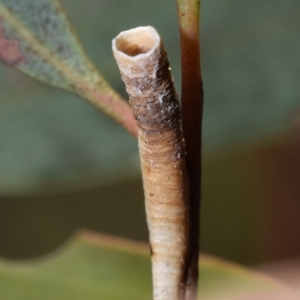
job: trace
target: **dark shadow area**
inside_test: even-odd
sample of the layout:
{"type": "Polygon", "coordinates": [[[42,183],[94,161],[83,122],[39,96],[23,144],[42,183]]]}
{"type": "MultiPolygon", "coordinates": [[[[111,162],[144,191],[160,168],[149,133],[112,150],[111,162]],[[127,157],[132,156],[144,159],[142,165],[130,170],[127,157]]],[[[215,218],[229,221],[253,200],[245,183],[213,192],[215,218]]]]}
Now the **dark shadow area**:
{"type": "Polygon", "coordinates": [[[55,194],[17,197],[0,197],[0,255],[9,258],[27,258],[42,255],[54,249],[59,246],[65,241],[77,230],[84,227],[92,230],[138,240],[146,241],[148,237],[145,218],[142,184],[140,177],[125,180],[119,184],[79,191],[66,193],[59,193],[55,194]]]}

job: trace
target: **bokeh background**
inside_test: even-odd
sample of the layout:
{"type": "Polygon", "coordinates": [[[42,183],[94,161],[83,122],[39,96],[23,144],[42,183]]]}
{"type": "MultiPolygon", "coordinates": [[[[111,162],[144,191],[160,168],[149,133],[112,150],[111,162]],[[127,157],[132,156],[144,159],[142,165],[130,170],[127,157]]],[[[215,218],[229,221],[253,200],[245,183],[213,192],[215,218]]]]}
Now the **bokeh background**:
{"type": "MultiPolygon", "coordinates": [[[[299,230],[300,226],[300,77],[299,0],[257,0],[244,2],[239,0],[202,0],[201,13],[202,66],[205,97],[203,143],[203,187],[201,239],[202,251],[248,265],[300,256],[299,230]]],[[[148,236],[145,219],[142,184],[139,169],[136,140],[112,120],[77,97],[65,92],[35,81],[1,64],[0,69],[0,255],[7,258],[21,259],[43,255],[62,245],[79,229],[83,227],[101,232],[147,242],[148,236]]],[[[61,0],[78,35],[89,57],[114,88],[127,98],[111,49],[111,41],[120,31],[143,25],[152,25],[160,32],[168,52],[177,89],[180,94],[180,63],[179,40],[175,1],[99,0],[87,0],[83,1],[61,0]]]]}

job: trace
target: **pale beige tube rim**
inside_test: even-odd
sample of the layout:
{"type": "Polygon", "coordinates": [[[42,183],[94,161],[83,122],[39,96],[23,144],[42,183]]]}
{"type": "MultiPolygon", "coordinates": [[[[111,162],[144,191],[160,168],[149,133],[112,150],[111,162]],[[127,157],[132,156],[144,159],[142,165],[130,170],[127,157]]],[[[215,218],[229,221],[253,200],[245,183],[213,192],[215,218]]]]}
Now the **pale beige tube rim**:
{"type": "Polygon", "coordinates": [[[118,53],[118,55],[134,60],[140,58],[144,56],[152,55],[155,50],[159,47],[160,43],[160,37],[156,30],[151,26],[143,26],[121,32],[117,37],[113,39],[112,44],[113,51],[118,53]]]}

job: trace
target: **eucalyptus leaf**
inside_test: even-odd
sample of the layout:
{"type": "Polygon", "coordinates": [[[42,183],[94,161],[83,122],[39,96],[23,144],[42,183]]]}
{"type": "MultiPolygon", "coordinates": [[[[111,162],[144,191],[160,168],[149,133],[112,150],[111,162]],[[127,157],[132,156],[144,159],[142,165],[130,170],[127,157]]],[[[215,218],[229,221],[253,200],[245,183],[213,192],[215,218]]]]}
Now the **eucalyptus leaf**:
{"type": "Polygon", "coordinates": [[[0,0],[0,21],[1,29],[0,33],[2,46],[0,58],[3,62],[20,70],[34,77],[62,88],[72,90],[72,84],[74,84],[74,77],[82,77],[89,81],[93,81],[98,80],[97,74],[85,56],[73,33],[61,6],[59,2],[55,0],[0,0]]]}
{"type": "Polygon", "coordinates": [[[86,99],[122,124],[132,133],[135,134],[136,130],[131,111],[127,102],[122,99],[117,93],[113,91],[100,74],[96,70],[84,53],[74,34],[61,5],[58,0],[0,0],[0,61],[25,73],[35,78],[75,93],[86,99]]]}
{"type": "MultiPolygon", "coordinates": [[[[149,248],[145,245],[86,232],[80,234],[63,248],[50,256],[30,262],[17,262],[0,261],[0,298],[7,300],[25,300],[29,299],[58,300],[97,300],[101,299],[110,300],[121,300],[125,299],[138,300],[142,299],[147,300],[152,299],[151,284],[151,269],[149,248]]],[[[207,256],[202,256],[200,263],[201,280],[200,278],[201,300],[210,299],[218,295],[219,300],[225,295],[234,295],[238,293],[276,291],[282,290],[283,286],[277,282],[233,264],[207,256]]]]}

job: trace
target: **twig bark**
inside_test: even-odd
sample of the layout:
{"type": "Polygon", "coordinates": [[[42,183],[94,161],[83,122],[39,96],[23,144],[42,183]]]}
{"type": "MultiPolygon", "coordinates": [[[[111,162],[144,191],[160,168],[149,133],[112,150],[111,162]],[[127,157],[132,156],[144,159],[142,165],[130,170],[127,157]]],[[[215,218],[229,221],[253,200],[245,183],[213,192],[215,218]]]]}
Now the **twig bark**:
{"type": "Polygon", "coordinates": [[[193,300],[197,299],[198,265],[199,254],[200,218],[201,182],[201,138],[202,126],[203,104],[203,88],[200,64],[200,32],[199,28],[200,0],[176,0],[180,28],[181,50],[182,74],[182,115],[183,131],[186,144],[187,156],[187,170],[189,178],[190,200],[190,218],[191,222],[190,233],[191,238],[189,248],[191,252],[188,256],[190,260],[187,264],[187,290],[186,299],[193,300]]]}
{"type": "Polygon", "coordinates": [[[190,246],[190,237],[188,177],[186,172],[185,149],[181,127],[180,108],[173,82],[166,53],[159,35],[153,27],[141,27],[121,33],[113,41],[113,52],[118,64],[130,98],[130,102],[138,127],[138,139],[144,187],[147,218],[150,236],[150,242],[152,258],[154,300],[186,300],[186,263],[192,260],[188,257],[192,252],[190,246]]]}

